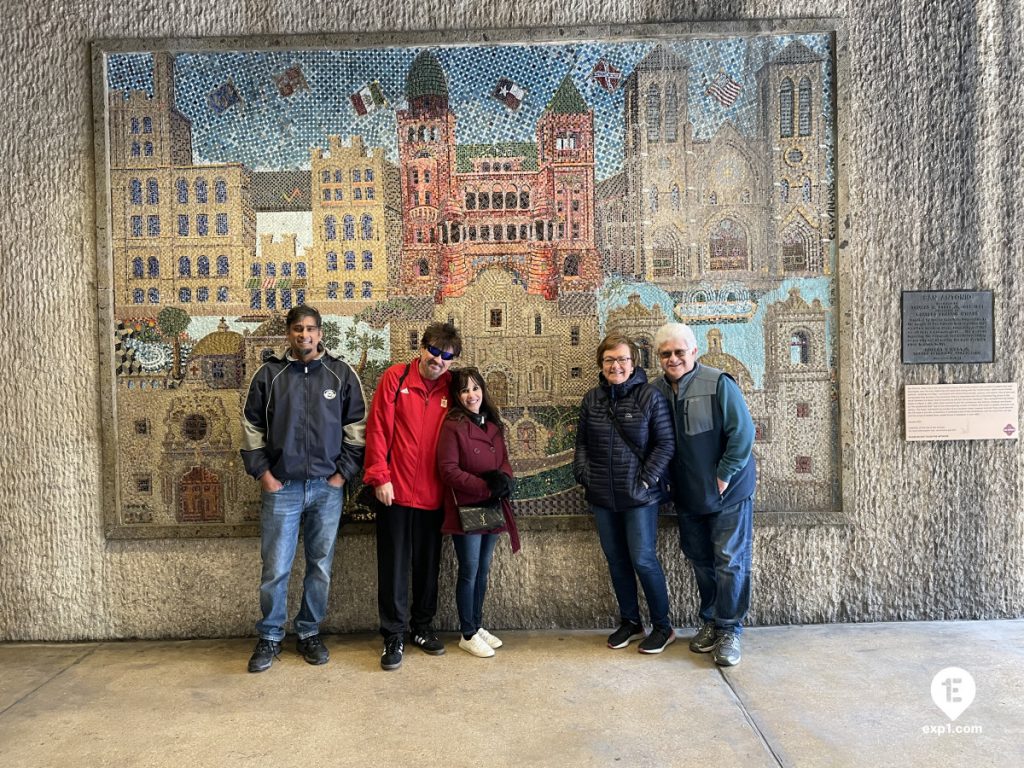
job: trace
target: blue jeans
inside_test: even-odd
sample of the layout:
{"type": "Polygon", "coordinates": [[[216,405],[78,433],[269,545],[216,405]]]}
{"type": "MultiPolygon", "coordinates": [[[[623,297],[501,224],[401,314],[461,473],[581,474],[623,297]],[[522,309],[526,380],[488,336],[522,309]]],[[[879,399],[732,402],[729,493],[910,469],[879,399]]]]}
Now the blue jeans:
{"type": "Polygon", "coordinates": [[[325,616],[331,577],[331,570],[342,510],[342,489],[333,487],[322,478],[303,481],[296,480],[284,481],[283,488],[274,493],[262,492],[261,539],[262,570],[260,592],[261,620],[255,624],[260,638],[281,642],[285,635],[284,626],[287,616],[288,583],[297,545],[300,526],[302,527],[306,565],[301,606],[293,621],[293,628],[301,640],[319,633],[319,625],[325,616]]]}
{"type": "Polygon", "coordinates": [[[453,535],[452,539],[458,561],[458,572],[456,588],[456,602],[459,615],[461,634],[472,637],[482,625],[482,606],[484,601],[493,554],[499,534],[484,534],[473,534],[453,535]]]}
{"type": "Polygon", "coordinates": [[[752,499],[749,498],[716,514],[698,515],[678,514],[681,549],[692,565],[700,601],[699,614],[702,621],[714,623],[719,630],[741,634],[743,621],[749,609],[751,588],[752,524],[752,499]]]}
{"type": "Polygon", "coordinates": [[[631,509],[618,511],[592,505],[591,510],[596,520],[600,541],[608,563],[612,582],[622,620],[641,624],[636,581],[638,577],[645,595],[652,624],[656,627],[671,629],[669,618],[669,603],[666,579],[656,552],[658,517],[658,504],[631,509]]]}

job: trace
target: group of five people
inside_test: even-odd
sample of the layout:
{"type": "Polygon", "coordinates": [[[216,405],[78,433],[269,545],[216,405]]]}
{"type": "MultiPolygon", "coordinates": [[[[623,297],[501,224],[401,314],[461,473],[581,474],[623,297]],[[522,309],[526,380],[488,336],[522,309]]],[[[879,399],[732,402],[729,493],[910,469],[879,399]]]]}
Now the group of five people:
{"type": "MultiPolygon", "coordinates": [[[[402,664],[406,636],[427,654],[442,655],[446,649],[432,625],[437,609],[442,536],[450,533],[458,562],[456,596],[461,648],[476,657],[492,657],[502,641],[483,627],[482,610],[492,558],[499,535],[508,532],[514,553],[520,545],[510,500],[513,476],[505,436],[506,427],[478,369],[451,366],[462,352],[461,337],[452,323],[433,323],[425,329],[416,358],[383,371],[367,415],[361,382],[352,367],[323,347],[321,315],[314,307],[294,307],[286,317],[288,349],[280,358],[270,357],[252,377],[243,410],[243,459],[246,471],[261,483],[262,566],[257,644],[247,666],[251,673],[267,670],[280,653],[286,629],[288,583],[301,527],[306,566],[300,607],[292,622],[300,655],[310,664],[326,664],[330,654],[321,637],[345,486],[361,478],[374,495],[382,669],[393,670],[402,664]],[[495,504],[502,521],[483,531],[464,531],[459,506],[495,504]]],[[[638,638],[641,653],[660,653],[677,637],[670,621],[667,582],[656,552],[659,506],[675,503],[682,549],[692,565],[700,600],[701,625],[689,644],[693,652],[713,652],[716,663],[729,666],[740,662],[739,638],[750,601],[754,426],[739,388],[728,374],[698,363],[695,336],[686,325],[670,323],[657,330],[655,346],[664,376],[648,383],[635,342],[622,335],[608,335],[597,348],[598,384],[582,400],[572,469],[593,514],[618,603],[621,625],[608,637],[609,648],[623,648],[638,638]],[[640,613],[637,579],[644,592],[653,628],[647,634],[640,613]]]]}

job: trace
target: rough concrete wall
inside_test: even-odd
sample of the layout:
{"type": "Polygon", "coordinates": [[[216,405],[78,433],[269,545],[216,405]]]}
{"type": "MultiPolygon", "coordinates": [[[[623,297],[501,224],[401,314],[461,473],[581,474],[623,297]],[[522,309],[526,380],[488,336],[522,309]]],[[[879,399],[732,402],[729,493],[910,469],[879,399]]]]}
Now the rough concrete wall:
{"type": "MultiPolygon", "coordinates": [[[[146,2],[129,12],[109,1],[35,3],[0,31],[0,64],[7,77],[0,114],[0,152],[5,209],[0,221],[0,587],[0,640],[61,640],[122,637],[175,637],[249,633],[257,613],[258,547],[256,540],[106,542],[102,532],[95,239],[89,40],[101,37],[257,35],[396,29],[447,29],[844,15],[848,26],[849,102],[845,120],[850,231],[842,252],[844,409],[850,427],[845,444],[847,526],[760,526],[756,532],[754,621],[766,623],[1024,616],[1024,477],[1019,443],[905,443],[902,438],[902,393],[905,383],[1021,381],[1024,329],[1020,159],[1023,119],[1020,4],[991,0],[816,2],[595,2],[408,2],[176,3],[167,10],[146,2]],[[900,289],[967,288],[995,290],[997,361],[986,366],[901,366],[899,359],[900,289]]],[[[605,565],[593,531],[529,532],[520,558],[499,549],[487,609],[494,627],[598,626],[610,624],[615,610],[605,565]]],[[[375,626],[373,538],[356,535],[340,545],[328,630],[367,629],[375,626]]],[[[692,620],[692,582],[667,528],[661,544],[679,623],[692,620]]],[[[450,551],[442,595],[443,623],[454,624],[450,551]]]]}

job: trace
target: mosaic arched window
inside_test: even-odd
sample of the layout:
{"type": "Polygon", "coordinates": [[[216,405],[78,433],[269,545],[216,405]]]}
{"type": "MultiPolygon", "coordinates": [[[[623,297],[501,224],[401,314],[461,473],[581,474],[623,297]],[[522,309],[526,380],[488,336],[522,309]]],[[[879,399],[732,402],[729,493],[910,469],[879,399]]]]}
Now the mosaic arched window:
{"type": "Polygon", "coordinates": [[[749,264],[749,246],[746,234],[742,227],[734,219],[726,218],[721,220],[715,229],[711,232],[709,245],[710,249],[709,270],[747,269],[749,264]]]}
{"type": "Polygon", "coordinates": [[[528,209],[530,206],[530,194],[528,190],[524,191],[521,191],[519,195],[519,207],[522,209],[528,209]]]}
{"type": "Polygon", "coordinates": [[[808,250],[805,236],[798,225],[793,224],[783,232],[781,239],[782,251],[782,264],[784,272],[803,271],[808,270],[808,250]]]}
{"type": "Polygon", "coordinates": [[[361,298],[366,299],[372,298],[372,283],[367,281],[363,281],[361,288],[361,298]]]}
{"type": "Polygon", "coordinates": [[[569,254],[565,259],[563,267],[563,275],[568,276],[578,276],[579,274],[580,265],[579,256],[576,254],[569,254]]]}
{"type": "Polygon", "coordinates": [[[179,204],[188,204],[188,196],[189,186],[187,181],[183,178],[179,178],[176,182],[177,200],[179,204]]]}
{"type": "Polygon", "coordinates": [[[346,282],[344,285],[344,299],[353,299],[355,292],[355,284],[352,282],[346,282]]]}
{"type": "Polygon", "coordinates": [[[148,303],[153,304],[158,304],[160,301],[160,294],[159,289],[155,288],[150,288],[147,293],[147,297],[148,303]]]}
{"type": "Polygon", "coordinates": [[[152,117],[143,117],[143,133],[152,133],[152,117]]]}
{"type": "Polygon", "coordinates": [[[152,142],[146,141],[144,144],[144,155],[148,157],[152,156],[154,153],[154,148],[152,142]]]}
{"type": "Polygon", "coordinates": [[[207,302],[209,297],[209,289],[206,287],[201,287],[197,289],[196,298],[198,302],[207,302]]]}
{"type": "Polygon", "coordinates": [[[297,262],[295,271],[297,278],[304,278],[307,276],[306,263],[304,262],[297,262]]]}
{"type": "Polygon", "coordinates": [[[681,211],[681,197],[678,185],[674,184],[671,189],[671,203],[674,211],[681,211]]]}
{"type": "Polygon", "coordinates": [[[810,178],[804,175],[802,183],[801,197],[804,202],[810,202],[812,197],[812,187],[810,178]]]}
{"type": "Polygon", "coordinates": [[[215,203],[222,204],[227,202],[227,186],[225,181],[222,177],[215,180],[215,203]]]}
{"type": "Polygon", "coordinates": [[[338,287],[338,282],[332,281],[327,283],[326,294],[326,298],[331,299],[337,299],[338,287]]]}
{"type": "Polygon", "coordinates": [[[132,204],[141,205],[143,201],[142,186],[141,181],[134,177],[130,182],[130,199],[132,204]]]}
{"type": "Polygon", "coordinates": [[[373,217],[369,214],[364,214],[361,218],[361,234],[363,240],[369,240],[373,239],[373,217]]]}
{"type": "Polygon", "coordinates": [[[186,287],[179,288],[179,303],[191,303],[191,289],[186,287]]]}
{"type": "Polygon", "coordinates": [[[143,259],[140,257],[135,257],[132,262],[132,271],[133,277],[138,278],[143,277],[143,259]]]}
{"type": "Polygon", "coordinates": [[[344,239],[349,240],[355,239],[355,226],[354,217],[351,215],[346,215],[343,221],[344,239]]]}
{"type": "Polygon", "coordinates": [[[196,203],[204,203],[204,204],[208,202],[208,186],[206,180],[201,177],[195,180],[194,184],[196,203]]]}
{"type": "Polygon", "coordinates": [[[783,80],[780,86],[779,95],[779,105],[780,137],[793,137],[793,92],[794,88],[792,80],[788,77],[783,80]]]}
{"type": "Polygon", "coordinates": [[[197,259],[197,276],[209,276],[210,272],[210,265],[209,258],[205,255],[200,255],[197,259]]]}
{"type": "Polygon", "coordinates": [[[147,180],[147,200],[148,204],[159,204],[159,186],[157,181],[154,177],[147,180]]]}
{"type": "Polygon", "coordinates": [[[420,277],[424,277],[429,276],[430,272],[429,264],[426,259],[421,259],[417,264],[417,272],[420,277]]]}
{"type": "Polygon", "coordinates": [[[345,252],[344,259],[344,270],[356,270],[356,256],[355,252],[350,250],[345,252]]]}
{"type": "Polygon", "coordinates": [[[324,236],[326,240],[333,240],[337,239],[336,224],[336,218],[332,215],[327,215],[324,220],[324,236]]]}
{"type": "Polygon", "coordinates": [[[148,277],[159,277],[160,273],[160,265],[158,257],[152,256],[148,258],[148,277]]]}
{"type": "Polygon", "coordinates": [[[178,263],[180,276],[191,276],[191,262],[188,256],[181,256],[178,263]]]}
{"type": "Polygon", "coordinates": [[[789,345],[789,354],[790,363],[794,365],[807,365],[810,361],[810,336],[805,330],[796,330],[791,334],[789,345]]]}
{"type": "Polygon", "coordinates": [[[780,202],[784,203],[788,202],[790,189],[789,188],[789,183],[786,179],[782,179],[779,184],[779,194],[780,202]]]}
{"type": "Polygon", "coordinates": [[[228,302],[228,289],[225,285],[217,288],[217,294],[216,298],[217,302],[228,302]]]}
{"type": "Polygon", "coordinates": [[[362,251],[362,270],[373,270],[373,255],[371,251],[362,251]]]}
{"type": "Polygon", "coordinates": [[[144,302],[145,293],[143,289],[133,289],[133,303],[140,304],[144,302]]]}
{"type": "Polygon", "coordinates": [[[811,101],[812,91],[810,79],[805,77],[800,80],[798,91],[798,124],[800,136],[807,136],[811,134],[812,120],[812,114],[811,101]]]}
{"type": "Polygon", "coordinates": [[[259,277],[261,274],[261,264],[257,263],[253,263],[251,266],[251,276],[255,277],[259,277]]]}
{"type": "Polygon", "coordinates": [[[665,117],[665,137],[666,141],[671,142],[677,141],[678,133],[678,104],[676,88],[675,84],[670,84],[666,90],[665,117]]]}
{"type": "Polygon", "coordinates": [[[328,251],[326,255],[326,267],[327,271],[337,271],[338,267],[338,262],[337,253],[333,251],[328,251]]]}
{"type": "Polygon", "coordinates": [[[217,257],[217,276],[226,276],[229,272],[229,266],[228,257],[225,255],[221,255],[217,257]]]}
{"type": "Polygon", "coordinates": [[[646,103],[647,136],[648,142],[654,142],[659,141],[661,134],[661,104],[660,91],[656,85],[651,85],[647,92],[646,103]]]}

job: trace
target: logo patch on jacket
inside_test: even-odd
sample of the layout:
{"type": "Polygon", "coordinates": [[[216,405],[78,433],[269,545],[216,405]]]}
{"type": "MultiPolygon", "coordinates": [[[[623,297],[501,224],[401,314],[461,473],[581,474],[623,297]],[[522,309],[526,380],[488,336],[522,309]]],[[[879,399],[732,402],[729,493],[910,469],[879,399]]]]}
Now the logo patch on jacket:
{"type": "Polygon", "coordinates": [[[323,393],[323,397],[328,400],[334,400],[337,396],[337,392],[332,389],[326,389],[323,393]]]}

